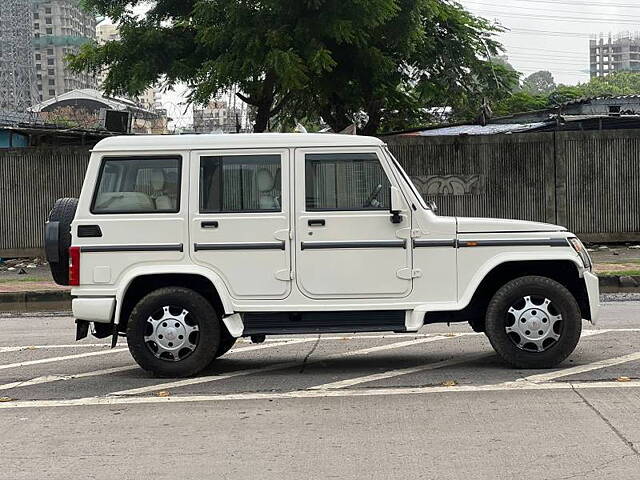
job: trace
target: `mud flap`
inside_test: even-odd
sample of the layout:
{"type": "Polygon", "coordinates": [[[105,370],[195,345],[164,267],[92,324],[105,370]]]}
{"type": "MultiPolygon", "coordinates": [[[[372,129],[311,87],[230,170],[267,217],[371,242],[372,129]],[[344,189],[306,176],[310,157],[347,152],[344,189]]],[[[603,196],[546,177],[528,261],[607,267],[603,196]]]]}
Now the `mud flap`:
{"type": "Polygon", "coordinates": [[[76,329],[76,341],[78,341],[87,337],[89,329],[89,322],[85,320],[82,320],[76,319],[75,322],[77,326],[76,329]]]}

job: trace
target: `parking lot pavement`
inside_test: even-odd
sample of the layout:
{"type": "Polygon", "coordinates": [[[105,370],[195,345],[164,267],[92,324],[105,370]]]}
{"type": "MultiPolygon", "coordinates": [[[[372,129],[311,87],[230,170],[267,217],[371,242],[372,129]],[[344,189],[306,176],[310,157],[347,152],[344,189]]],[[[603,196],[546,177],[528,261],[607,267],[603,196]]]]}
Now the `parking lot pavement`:
{"type": "Polygon", "coordinates": [[[215,471],[215,478],[432,478],[436,479],[503,478],[637,478],[640,470],[640,302],[604,303],[602,321],[595,329],[587,323],[577,351],[558,368],[550,370],[513,370],[499,361],[485,337],[463,326],[433,325],[416,334],[380,334],[273,337],[258,345],[243,341],[198,377],[180,380],[153,378],[136,366],[122,341],[113,351],[106,342],[89,338],[75,344],[73,320],[65,316],[0,317],[0,364],[0,414],[1,443],[0,470],[4,479],[68,478],[71,470],[80,478],[210,478],[215,471]]]}

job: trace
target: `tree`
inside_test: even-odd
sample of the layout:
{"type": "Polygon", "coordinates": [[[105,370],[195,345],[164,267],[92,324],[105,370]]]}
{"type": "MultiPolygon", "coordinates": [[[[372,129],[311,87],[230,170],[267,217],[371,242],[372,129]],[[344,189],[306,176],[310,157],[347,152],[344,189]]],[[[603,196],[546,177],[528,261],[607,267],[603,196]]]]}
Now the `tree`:
{"type": "Polygon", "coordinates": [[[382,128],[388,119],[399,125],[409,125],[426,117],[430,106],[450,106],[457,116],[468,116],[479,109],[485,99],[502,95],[513,83],[513,74],[487,60],[485,56],[497,55],[502,47],[493,38],[499,29],[485,20],[475,17],[450,0],[248,0],[157,0],[144,17],[135,17],[130,7],[145,3],[141,0],[84,0],[85,6],[98,14],[110,17],[119,24],[121,40],[83,46],[79,53],[70,57],[70,67],[76,71],[108,69],[104,89],[111,94],[137,95],[150,85],[159,82],[167,88],[181,82],[191,87],[190,101],[204,104],[217,94],[233,87],[239,88],[238,96],[256,109],[254,131],[264,131],[272,117],[299,118],[319,115],[337,131],[360,117],[365,119],[364,132],[373,133],[382,128]]]}
{"type": "Polygon", "coordinates": [[[551,72],[545,70],[541,70],[530,75],[523,80],[522,89],[526,92],[534,95],[545,94],[549,94],[557,88],[554,78],[551,72]]]}
{"type": "Polygon", "coordinates": [[[493,113],[497,116],[505,116],[516,113],[540,110],[547,108],[549,100],[547,95],[534,95],[525,91],[520,91],[498,102],[493,109],[493,113]]]}

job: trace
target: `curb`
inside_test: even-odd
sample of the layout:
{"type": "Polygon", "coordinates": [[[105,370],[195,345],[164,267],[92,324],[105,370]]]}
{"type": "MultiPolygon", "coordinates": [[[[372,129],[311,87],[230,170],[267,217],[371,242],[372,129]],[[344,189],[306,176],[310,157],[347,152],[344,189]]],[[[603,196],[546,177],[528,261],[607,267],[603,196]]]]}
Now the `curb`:
{"type": "MultiPolygon", "coordinates": [[[[6,292],[0,293],[0,311],[9,312],[52,311],[71,311],[71,295],[69,290],[42,290],[40,291],[6,292]]],[[[640,276],[599,276],[599,282],[601,293],[640,293],[640,276]]]]}

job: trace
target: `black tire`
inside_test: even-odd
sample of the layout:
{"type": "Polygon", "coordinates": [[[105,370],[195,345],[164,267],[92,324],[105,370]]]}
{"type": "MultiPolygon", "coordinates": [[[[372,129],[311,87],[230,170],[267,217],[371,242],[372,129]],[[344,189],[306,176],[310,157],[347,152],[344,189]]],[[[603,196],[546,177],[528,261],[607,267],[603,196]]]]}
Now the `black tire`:
{"type": "Polygon", "coordinates": [[[219,347],[221,336],[220,322],[213,307],[204,297],[192,290],[181,287],[164,287],[149,293],[136,304],[132,311],[127,324],[127,343],[132,356],[143,369],[161,377],[186,377],[195,375],[212,362],[219,347]],[[178,310],[182,309],[190,312],[186,318],[191,325],[197,324],[198,330],[194,350],[177,360],[167,355],[160,359],[153,350],[154,342],[145,342],[145,335],[152,333],[154,329],[148,319],[157,312],[162,310],[166,305],[178,310]]]}
{"type": "Polygon", "coordinates": [[[57,246],[53,246],[57,251],[58,260],[54,262],[48,255],[47,258],[53,279],[58,285],[69,285],[69,254],[68,250],[71,245],[71,225],[76,213],[78,202],[78,198],[61,198],[55,202],[48,219],[51,222],[58,222],[59,226],[57,242],[57,246]]]}
{"type": "Polygon", "coordinates": [[[230,334],[225,326],[221,326],[221,338],[220,343],[215,355],[215,358],[219,358],[230,350],[236,343],[237,339],[230,334]]]}
{"type": "MultiPolygon", "coordinates": [[[[582,326],[581,312],[575,299],[568,289],[550,278],[538,276],[526,276],[512,280],[499,289],[490,301],[486,315],[486,334],[495,350],[504,361],[517,368],[537,369],[554,367],[568,357],[574,350],[580,338],[582,326]],[[524,312],[526,307],[525,296],[531,297],[531,301],[535,303],[536,299],[548,299],[551,303],[550,309],[561,316],[561,321],[554,316],[550,317],[556,319],[554,324],[547,327],[560,337],[556,339],[545,338],[546,345],[538,346],[532,343],[526,343],[527,339],[513,332],[507,332],[507,327],[513,330],[515,316],[508,311],[520,301],[525,304],[519,312],[524,312]]],[[[548,317],[535,307],[526,311],[540,314],[542,319],[548,317]]],[[[520,320],[526,325],[527,321],[523,313],[520,320]]]]}

